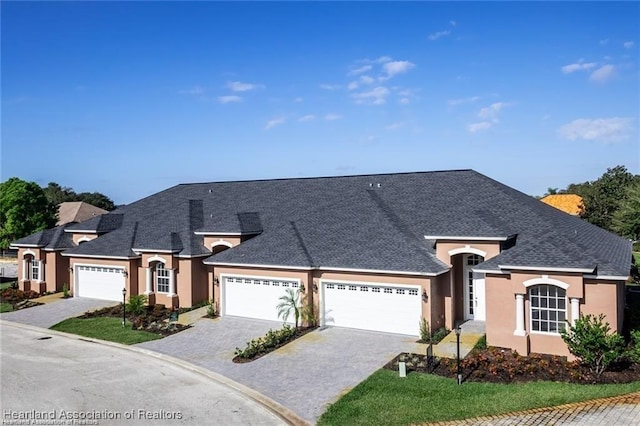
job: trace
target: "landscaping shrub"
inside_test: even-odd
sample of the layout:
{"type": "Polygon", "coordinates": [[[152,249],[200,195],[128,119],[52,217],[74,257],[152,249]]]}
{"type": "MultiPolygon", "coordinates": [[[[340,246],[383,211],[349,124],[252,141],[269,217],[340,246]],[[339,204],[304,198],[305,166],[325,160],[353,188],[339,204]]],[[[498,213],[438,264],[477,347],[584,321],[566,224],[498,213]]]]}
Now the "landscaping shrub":
{"type": "Polygon", "coordinates": [[[146,305],[147,299],[146,295],[142,294],[134,295],[129,297],[129,302],[127,305],[127,310],[135,315],[140,315],[146,311],[146,305]]]}
{"type": "Polygon", "coordinates": [[[284,324],[282,329],[274,330],[270,329],[265,336],[254,339],[247,343],[247,346],[243,349],[236,347],[235,354],[236,357],[242,359],[252,359],[262,354],[267,353],[281,345],[288,342],[295,337],[297,333],[297,329],[287,324],[284,324]]]}
{"type": "Polygon", "coordinates": [[[0,295],[2,302],[14,304],[20,302],[24,300],[38,298],[40,294],[32,290],[28,291],[24,291],[19,289],[7,288],[0,293],[0,295]]]}
{"type": "Polygon", "coordinates": [[[630,335],[631,339],[630,347],[626,354],[630,361],[640,364],[640,329],[631,331],[630,335]]]}
{"type": "Polygon", "coordinates": [[[419,322],[420,341],[424,343],[429,343],[431,340],[431,335],[429,323],[424,317],[422,317],[419,322]]]}
{"type": "Polygon", "coordinates": [[[215,303],[213,299],[211,299],[207,307],[207,316],[212,318],[217,316],[217,308],[215,303]]]}
{"type": "Polygon", "coordinates": [[[570,352],[586,365],[588,365],[591,371],[598,376],[602,374],[607,368],[611,364],[619,359],[624,353],[624,340],[619,334],[610,332],[610,327],[608,323],[604,321],[604,313],[597,316],[589,315],[581,316],[575,323],[575,325],[568,324],[567,329],[561,331],[562,338],[567,345],[570,352]]]}
{"type": "Polygon", "coordinates": [[[437,344],[438,343],[446,337],[450,332],[446,327],[441,327],[434,332],[432,333],[431,338],[433,344],[437,344]]]}
{"type": "Polygon", "coordinates": [[[62,290],[64,299],[69,297],[69,288],[67,283],[65,282],[63,285],[62,290]]]}
{"type": "Polygon", "coordinates": [[[483,350],[487,349],[486,335],[483,335],[478,341],[474,347],[474,349],[479,350],[483,350]]]}

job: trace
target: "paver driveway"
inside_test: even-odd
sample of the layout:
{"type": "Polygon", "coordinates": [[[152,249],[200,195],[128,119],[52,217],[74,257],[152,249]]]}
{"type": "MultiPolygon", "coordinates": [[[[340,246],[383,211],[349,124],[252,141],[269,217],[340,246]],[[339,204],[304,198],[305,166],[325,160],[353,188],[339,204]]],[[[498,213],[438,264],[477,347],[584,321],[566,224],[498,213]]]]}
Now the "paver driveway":
{"type": "Polygon", "coordinates": [[[57,300],[46,304],[16,311],[4,313],[0,314],[0,319],[39,327],[48,328],[65,319],[81,315],[87,311],[99,309],[108,306],[116,305],[118,302],[86,298],[71,298],[57,300]]]}
{"type": "Polygon", "coordinates": [[[336,328],[328,328],[312,332],[268,355],[249,363],[235,364],[231,361],[236,347],[244,347],[247,341],[263,335],[271,328],[280,328],[282,323],[231,317],[225,317],[214,320],[199,320],[193,328],[163,339],[143,343],[136,346],[170,355],[209,369],[250,387],[289,408],[312,423],[325,411],[327,403],[334,402],[339,396],[359,383],[400,352],[405,351],[414,351],[416,338],[382,333],[336,328]]]}

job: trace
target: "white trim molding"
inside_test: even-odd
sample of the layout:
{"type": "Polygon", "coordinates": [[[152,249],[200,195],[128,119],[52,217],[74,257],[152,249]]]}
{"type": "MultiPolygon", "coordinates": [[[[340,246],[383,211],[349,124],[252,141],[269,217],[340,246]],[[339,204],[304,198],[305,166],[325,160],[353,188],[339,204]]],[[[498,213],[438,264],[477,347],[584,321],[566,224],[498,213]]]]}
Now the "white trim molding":
{"type": "Polygon", "coordinates": [[[229,248],[232,248],[233,246],[232,244],[226,241],[221,238],[220,240],[212,242],[211,245],[211,247],[212,249],[217,246],[225,246],[229,248]]]}
{"type": "Polygon", "coordinates": [[[527,280],[522,283],[524,287],[528,288],[535,285],[548,284],[556,286],[567,290],[570,285],[562,281],[548,277],[548,275],[543,275],[539,278],[535,278],[527,280]]]}
{"type": "Polygon", "coordinates": [[[475,254],[481,256],[485,258],[487,253],[486,252],[476,248],[472,247],[468,244],[463,247],[458,248],[454,249],[448,251],[449,256],[453,256],[459,254],[475,254]]]}
{"type": "Polygon", "coordinates": [[[168,263],[167,262],[167,260],[157,255],[153,255],[155,256],[151,256],[147,261],[147,265],[151,263],[152,262],[160,262],[164,264],[168,263]]]}
{"type": "Polygon", "coordinates": [[[96,238],[90,238],[86,236],[82,236],[77,242],[78,246],[81,242],[93,241],[92,240],[96,238]]]}
{"type": "Polygon", "coordinates": [[[537,271],[567,272],[582,273],[592,273],[595,268],[590,269],[584,268],[567,268],[545,267],[522,266],[514,265],[505,265],[499,264],[498,267],[505,269],[514,270],[537,271]]]}
{"type": "Polygon", "coordinates": [[[195,231],[194,233],[195,235],[210,236],[236,236],[253,235],[257,235],[261,233],[262,232],[217,232],[199,231],[195,231]]]}
{"type": "Polygon", "coordinates": [[[516,308],[516,327],[513,334],[517,336],[526,336],[525,325],[525,319],[524,298],[524,294],[515,294],[516,308]]]}
{"type": "Polygon", "coordinates": [[[571,324],[575,326],[575,322],[579,319],[580,315],[579,302],[579,298],[570,298],[571,312],[571,324]]]}
{"type": "Polygon", "coordinates": [[[428,240],[454,240],[459,241],[457,240],[468,241],[505,241],[509,239],[509,237],[490,237],[468,236],[435,236],[425,235],[424,238],[428,240]]]}
{"type": "Polygon", "coordinates": [[[35,252],[32,251],[28,249],[26,250],[22,253],[24,259],[24,256],[29,255],[33,256],[35,258],[37,257],[35,252]]]}

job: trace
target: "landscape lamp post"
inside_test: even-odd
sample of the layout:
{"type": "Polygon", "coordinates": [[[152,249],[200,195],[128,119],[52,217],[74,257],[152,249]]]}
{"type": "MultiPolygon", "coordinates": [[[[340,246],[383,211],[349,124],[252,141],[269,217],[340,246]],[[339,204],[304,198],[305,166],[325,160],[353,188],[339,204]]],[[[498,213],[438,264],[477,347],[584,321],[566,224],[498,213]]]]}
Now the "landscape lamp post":
{"type": "Polygon", "coordinates": [[[125,327],[126,315],[126,288],[123,288],[122,292],[123,298],[123,310],[122,325],[123,329],[125,327]]]}
{"type": "Polygon", "coordinates": [[[455,330],[457,345],[457,382],[459,386],[462,382],[462,377],[460,363],[460,336],[461,330],[459,324],[457,324],[455,330]]]}

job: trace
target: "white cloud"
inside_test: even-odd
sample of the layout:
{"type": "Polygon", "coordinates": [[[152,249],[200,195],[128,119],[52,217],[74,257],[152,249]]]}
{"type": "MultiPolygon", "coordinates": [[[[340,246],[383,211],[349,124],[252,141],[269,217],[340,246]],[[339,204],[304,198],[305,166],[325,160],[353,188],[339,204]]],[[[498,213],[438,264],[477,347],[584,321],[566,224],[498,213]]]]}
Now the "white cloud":
{"type": "Polygon", "coordinates": [[[463,104],[472,103],[476,102],[481,98],[478,96],[474,96],[472,97],[456,99],[449,100],[448,103],[449,106],[455,106],[463,104]]]}
{"type": "Polygon", "coordinates": [[[486,130],[490,128],[493,124],[490,122],[485,122],[487,121],[483,122],[473,123],[468,125],[467,130],[471,133],[475,133],[482,130],[486,130]]]}
{"type": "Polygon", "coordinates": [[[448,30],[444,30],[446,31],[441,31],[433,33],[428,35],[428,39],[432,41],[434,41],[442,37],[449,35],[452,32],[448,30]]]}
{"type": "Polygon", "coordinates": [[[565,74],[569,74],[577,71],[581,71],[588,70],[597,66],[597,64],[592,62],[593,63],[584,63],[584,59],[581,59],[576,63],[571,64],[561,67],[561,71],[565,74]]]}
{"type": "Polygon", "coordinates": [[[327,121],[333,121],[341,119],[342,117],[341,115],[333,113],[329,113],[325,115],[324,118],[327,121]]]}
{"type": "Polygon", "coordinates": [[[320,84],[320,88],[321,88],[325,90],[336,90],[341,88],[341,85],[335,84],[320,84]]]}
{"type": "Polygon", "coordinates": [[[405,97],[406,98],[402,98],[398,101],[402,104],[406,105],[410,103],[410,99],[405,97]]]}
{"type": "Polygon", "coordinates": [[[364,84],[371,84],[375,82],[375,80],[374,78],[367,75],[364,75],[359,78],[360,82],[364,84]]]}
{"type": "Polygon", "coordinates": [[[498,118],[498,113],[506,106],[509,104],[502,102],[498,102],[490,105],[490,106],[482,108],[478,113],[478,117],[485,120],[490,120],[495,123],[499,121],[498,118]]]}
{"type": "Polygon", "coordinates": [[[392,61],[384,64],[383,69],[387,76],[382,79],[389,79],[396,75],[404,73],[415,67],[415,64],[408,61],[392,61]]]}
{"type": "Polygon", "coordinates": [[[633,48],[634,46],[634,42],[632,41],[628,41],[623,43],[624,48],[629,49],[633,48]]]}
{"type": "Polygon", "coordinates": [[[615,72],[615,66],[608,64],[603,66],[592,72],[589,78],[591,81],[600,82],[604,82],[608,80],[613,76],[615,72]]]}
{"type": "Polygon", "coordinates": [[[557,132],[563,139],[574,140],[580,139],[587,140],[595,140],[607,143],[619,141],[630,137],[633,131],[634,118],[628,117],[615,117],[611,118],[585,119],[577,119],[560,127],[557,132]]]}
{"type": "Polygon", "coordinates": [[[599,44],[602,45],[606,45],[609,41],[608,37],[607,39],[603,39],[599,41],[599,44]]]}
{"type": "Polygon", "coordinates": [[[392,61],[392,58],[388,56],[382,56],[378,58],[373,62],[380,63],[384,63],[392,61]]]}
{"type": "Polygon", "coordinates": [[[353,69],[350,71],[349,71],[348,75],[358,75],[369,71],[373,68],[372,65],[368,64],[366,64],[354,69],[353,69]]]}
{"type": "Polygon", "coordinates": [[[299,118],[298,121],[301,122],[307,122],[312,121],[316,119],[316,116],[312,114],[309,114],[299,118]]]}
{"type": "Polygon", "coordinates": [[[227,83],[227,87],[233,91],[238,92],[242,92],[254,90],[259,88],[263,86],[255,84],[250,83],[246,83],[238,81],[230,81],[227,83]]]}
{"type": "Polygon", "coordinates": [[[370,90],[365,92],[355,93],[351,95],[355,100],[356,104],[364,104],[381,105],[386,103],[386,98],[390,93],[389,89],[384,86],[378,86],[370,90]]]}
{"type": "Polygon", "coordinates": [[[182,90],[181,90],[177,93],[181,94],[186,95],[192,95],[196,96],[199,95],[203,95],[205,92],[204,88],[203,88],[199,86],[195,86],[190,89],[182,90]]]}
{"type": "Polygon", "coordinates": [[[285,123],[286,119],[283,117],[279,117],[270,120],[266,123],[265,128],[267,130],[272,128],[278,125],[285,123]]]}
{"type": "Polygon", "coordinates": [[[405,126],[405,123],[403,122],[396,122],[385,126],[386,131],[387,130],[396,130],[401,128],[405,126]]]}
{"type": "Polygon", "coordinates": [[[347,89],[351,91],[357,89],[359,87],[359,83],[356,81],[352,81],[347,85],[347,89]]]}
{"type": "Polygon", "coordinates": [[[220,103],[222,104],[233,103],[237,103],[242,102],[243,98],[239,96],[233,95],[229,95],[227,96],[221,96],[217,98],[220,103]]]}

